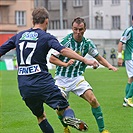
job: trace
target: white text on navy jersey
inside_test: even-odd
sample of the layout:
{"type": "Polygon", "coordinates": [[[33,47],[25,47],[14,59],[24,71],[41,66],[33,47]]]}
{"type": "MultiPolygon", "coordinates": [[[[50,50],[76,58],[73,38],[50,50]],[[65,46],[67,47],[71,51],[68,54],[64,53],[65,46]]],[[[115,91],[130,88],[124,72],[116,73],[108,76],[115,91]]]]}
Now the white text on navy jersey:
{"type": "Polygon", "coordinates": [[[30,75],[36,73],[41,72],[41,70],[38,64],[37,65],[25,66],[19,66],[18,71],[18,75],[30,75]]]}

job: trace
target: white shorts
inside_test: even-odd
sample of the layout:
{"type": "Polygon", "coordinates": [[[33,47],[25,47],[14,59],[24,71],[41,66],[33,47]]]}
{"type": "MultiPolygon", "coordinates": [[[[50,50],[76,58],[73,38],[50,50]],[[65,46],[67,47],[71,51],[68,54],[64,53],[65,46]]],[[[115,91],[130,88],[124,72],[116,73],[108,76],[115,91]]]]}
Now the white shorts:
{"type": "Polygon", "coordinates": [[[92,88],[88,82],[84,79],[84,76],[80,76],[71,78],[60,76],[56,76],[55,79],[55,83],[59,88],[60,90],[61,88],[61,92],[65,95],[68,100],[69,96],[69,92],[72,92],[77,95],[80,96],[87,90],[90,89],[92,90],[92,88]]]}
{"type": "Polygon", "coordinates": [[[126,71],[129,78],[133,77],[133,60],[127,60],[125,61],[126,71]]]}

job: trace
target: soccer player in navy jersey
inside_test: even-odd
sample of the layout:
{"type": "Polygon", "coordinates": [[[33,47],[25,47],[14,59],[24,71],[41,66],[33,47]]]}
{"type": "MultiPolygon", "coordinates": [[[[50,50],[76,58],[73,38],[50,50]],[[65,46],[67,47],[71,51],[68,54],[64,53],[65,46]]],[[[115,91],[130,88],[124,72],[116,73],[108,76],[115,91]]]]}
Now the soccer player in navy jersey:
{"type": "MultiPolygon", "coordinates": [[[[92,113],[94,116],[96,120],[98,127],[100,133],[109,133],[109,131],[105,129],[104,122],[103,114],[101,108],[101,107],[92,90],[92,89],[91,85],[87,82],[82,74],[84,73],[87,66],[87,65],[82,62],[76,60],[74,61],[71,59],[60,54],[60,53],[56,51],[54,52],[53,52],[50,58],[50,62],[58,66],[56,67],[55,80],[55,84],[59,87],[66,98],[68,99],[69,97],[70,92],[71,92],[82,98],[90,104],[92,108],[92,113]]],[[[86,24],[83,18],[78,17],[74,19],[72,23],[72,29],[73,33],[68,34],[66,37],[65,36],[61,42],[61,44],[64,46],[70,48],[76,52],[84,57],[88,54],[95,58],[99,63],[106,67],[110,70],[115,71],[117,71],[117,68],[113,66],[105,59],[100,55],[93,41],[83,36],[86,29],[86,24]]],[[[63,124],[64,128],[64,133],[70,133],[69,127],[67,125],[63,124]]],[[[63,118],[59,117],[60,120],[63,118]]]]}
{"type": "Polygon", "coordinates": [[[65,56],[79,60],[83,62],[87,65],[97,66],[99,64],[95,61],[91,60],[91,61],[86,59],[79,55],[75,52],[70,49],[60,45],[60,44],[56,38],[52,35],[46,32],[49,20],[49,14],[47,10],[43,7],[41,7],[33,10],[32,14],[33,20],[33,28],[23,31],[15,35],[4,43],[0,48],[0,56],[1,56],[5,54],[12,49],[16,48],[18,67],[18,84],[20,93],[25,103],[37,118],[39,126],[43,133],[54,133],[54,131],[52,127],[48,121],[43,107],[43,103],[45,103],[53,109],[58,110],[58,114],[63,117],[63,122],[68,125],[73,127],[80,131],[85,131],[89,128],[88,127],[84,122],[79,119],[75,118],[74,112],[70,107],[68,101],[63,97],[61,92],[55,84],[54,80],[51,75],[48,71],[46,58],[48,51],[52,48],[56,50],[62,54],[64,56],[65,56]]]}

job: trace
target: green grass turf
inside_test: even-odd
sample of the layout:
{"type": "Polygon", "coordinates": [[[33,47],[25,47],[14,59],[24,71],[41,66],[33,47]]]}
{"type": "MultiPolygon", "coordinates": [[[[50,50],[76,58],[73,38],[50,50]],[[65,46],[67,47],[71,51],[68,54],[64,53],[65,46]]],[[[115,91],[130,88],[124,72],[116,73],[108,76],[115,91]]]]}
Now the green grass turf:
{"type": "MultiPolygon", "coordinates": [[[[110,71],[105,68],[106,69],[100,68],[96,70],[91,69],[87,69],[84,75],[85,75],[86,80],[90,82],[91,86],[93,87],[94,93],[96,96],[101,105],[104,117],[105,123],[106,128],[112,133],[133,133],[133,108],[127,107],[122,107],[123,100],[124,94],[124,89],[127,81],[127,77],[126,73],[125,68],[119,68],[119,71],[115,72],[110,71]]],[[[17,72],[15,71],[0,71],[0,133],[41,133],[41,132],[37,124],[37,121],[30,111],[25,105],[20,96],[17,86],[17,72]]],[[[89,128],[88,133],[99,133],[98,130],[95,120],[91,112],[91,108],[89,104],[85,101],[71,93],[69,101],[71,106],[74,110],[77,117],[83,120],[88,124],[89,128]]],[[[55,133],[63,133],[63,129],[61,124],[60,123],[54,110],[50,109],[48,106],[44,105],[48,120],[52,125],[55,131],[55,133]]],[[[74,129],[70,129],[72,133],[78,133],[78,131],[74,129]]],[[[50,70],[50,71],[54,77],[54,70],[50,70]]]]}

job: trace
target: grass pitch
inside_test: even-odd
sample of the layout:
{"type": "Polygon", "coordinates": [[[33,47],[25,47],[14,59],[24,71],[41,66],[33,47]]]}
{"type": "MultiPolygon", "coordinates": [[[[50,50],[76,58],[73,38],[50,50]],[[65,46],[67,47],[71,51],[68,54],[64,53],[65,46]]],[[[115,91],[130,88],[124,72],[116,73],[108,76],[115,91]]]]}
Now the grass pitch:
{"type": "MultiPolygon", "coordinates": [[[[120,68],[119,67],[119,71],[115,72],[110,71],[105,68],[100,68],[95,70],[91,69],[87,69],[84,75],[85,75],[86,80],[90,83],[99,102],[100,102],[103,113],[105,123],[105,127],[112,133],[133,133],[133,108],[127,107],[122,107],[125,86],[127,82],[127,77],[126,72],[124,67],[120,68]]],[[[37,121],[28,108],[27,108],[22,100],[18,90],[17,83],[17,72],[15,71],[0,71],[0,133],[41,133],[41,132],[37,124],[37,121]]],[[[85,101],[71,93],[69,101],[71,106],[74,110],[77,117],[83,120],[88,124],[89,128],[88,133],[99,133],[98,130],[95,120],[91,112],[91,108],[89,104],[85,101]]],[[[52,125],[55,131],[55,133],[63,133],[63,129],[61,123],[60,123],[54,110],[45,105],[44,105],[48,120],[52,125]]],[[[74,129],[71,128],[71,132],[74,133],[78,133],[78,131],[74,129]]],[[[54,70],[50,70],[50,71],[54,77],[54,70]]]]}

